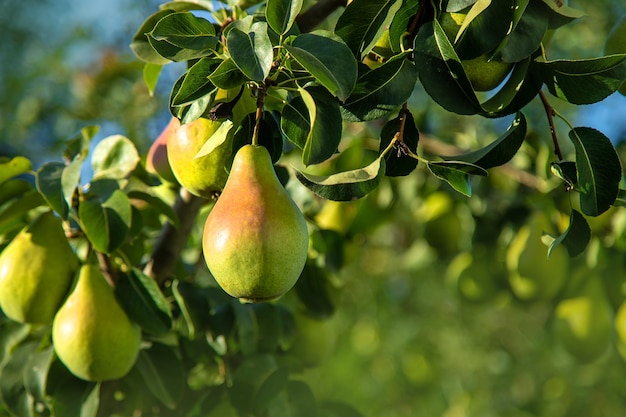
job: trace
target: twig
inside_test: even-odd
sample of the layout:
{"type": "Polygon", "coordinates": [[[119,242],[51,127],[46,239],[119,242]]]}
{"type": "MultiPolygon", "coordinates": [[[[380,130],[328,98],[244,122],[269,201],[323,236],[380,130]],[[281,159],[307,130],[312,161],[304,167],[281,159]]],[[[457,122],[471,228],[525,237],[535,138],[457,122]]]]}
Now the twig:
{"type": "Polygon", "coordinates": [[[554,123],[555,110],[554,109],[549,102],[543,91],[539,91],[539,95],[543,104],[546,114],[548,118],[549,125],[554,145],[554,152],[559,160],[563,160],[563,156],[559,144],[554,123]]]}
{"type": "Polygon", "coordinates": [[[164,225],[162,229],[151,256],[144,269],[144,273],[149,276],[160,284],[173,275],[177,263],[180,257],[181,252],[184,248],[201,207],[208,201],[200,197],[194,196],[185,189],[181,188],[174,205],[174,210],[180,220],[178,230],[169,222],[164,225]]]}

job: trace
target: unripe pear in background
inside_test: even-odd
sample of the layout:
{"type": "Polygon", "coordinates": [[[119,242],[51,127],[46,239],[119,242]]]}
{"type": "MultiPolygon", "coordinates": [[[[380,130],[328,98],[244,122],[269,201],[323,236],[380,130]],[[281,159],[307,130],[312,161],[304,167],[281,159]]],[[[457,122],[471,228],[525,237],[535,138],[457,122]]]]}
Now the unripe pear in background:
{"type": "Polygon", "coordinates": [[[203,239],[204,256],[208,267],[218,284],[230,295],[248,302],[258,302],[276,299],[291,289],[298,279],[306,262],[308,250],[308,232],[305,219],[277,178],[270,156],[266,148],[255,145],[245,145],[236,153],[230,175],[223,191],[206,220],[203,239]]]}
{"type": "MultiPolygon", "coordinates": [[[[488,91],[497,87],[506,77],[512,68],[512,64],[492,59],[488,52],[475,58],[463,60],[461,60],[464,70],[475,91],[488,91]]],[[[439,21],[444,31],[452,44],[454,44],[455,39],[467,15],[468,9],[458,12],[452,13],[446,12],[442,13],[439,21]]]]}
{"type": "Polygon", "coordinates": [[[586,275],[586,281],[580,291],[575,294],[566,297],[558,303],[555,309],[554,328],[555,336],[567,351],[581,361],[589,361],[599,358],[610,346],[613,328],[613,315],[612,308],[604,291],[600,276],[586,275]]]}
{"type": "Polygon", "coordinates": [[[226,140],[209,153],[200,157],[195,157],[205,144],[221,126],[222,121],[215,121],[204,118],[200,118],[192,122],[178,126],[169,138],[167,148],[167,156],[174,175],[179,183],[193,194],[200,197],[211,198],[222,190],[226,182],[232,159],[232,133],[228,133],[226,140]]]}
{"type": "Polygon", "coordinates": [[[544,232],[553,235],[547,216],[542,212],[537,211],[528,220],[519,230],[507,249],[506,258],[506,263],[509,275],[509,282],[514,293],[520,299],[529,301],[534,300],[548,300],[553,298],[563,287],[568,275],[569,267],[569,256],[562,244],[556,247],[548,258],[547,253],[548,247],[542,243],[541,237],[544,232]]]}
{"type": "Polygon", "coordinates": [[[299,310],[293,312],[295,324],[296,332],[294,340],[290,350],[293,354],[299,358],[306,367],[313,367],[318,366],[326,360],[332,353],[337,343],[338,338],[337,327],[332,317],[328,318],[318,318],[299,310]]]}
{"type": "Polygon", "coordinates": [[[146,169],[148,172],[156,174],[164,180],[168,182],[175,182],[176,179],[173,173],[168,159],[167,150],[167,146],[169,139],[180,126],[180,121],[175,117],[171,117],[169,122],[156,139],[151,146],[148,152],[146,160],[146,169]]]}
{"type": "Polygon", "coordinates": [[[40,215],[27,227],[18,234],[0,255],[0,306],[7,317],[19,322],[46,324],[52,323],[53,318],[70,289],[75,272],[78,268],[78,261],[65,236],[61,220],[50,211],[40,215]]]}
{"type": "MultiPolygon", "coordinates": [[[[623,16],[616,24],[612,29],[608,36],[606,41],[604,50],[606,55],[615,54],[626,54],[626,16],[623,16]]],[[[619,88],[619,92],[624,95],[626,95],[626,81],[619,88]]]]}
{"type": "Polygon", "coordinates": [[[135,363],[139,350],[141,339],[140,329],[129,318],[116,299],[113,290],[98,267],[94,265],[83,265],[80,270],[78,280],[75,287],[55,317],[52,330],[52,337],[54,349],[59,359],[75,376],[88,381],[101,381],[121,378],[127,374],[135,363]]]}

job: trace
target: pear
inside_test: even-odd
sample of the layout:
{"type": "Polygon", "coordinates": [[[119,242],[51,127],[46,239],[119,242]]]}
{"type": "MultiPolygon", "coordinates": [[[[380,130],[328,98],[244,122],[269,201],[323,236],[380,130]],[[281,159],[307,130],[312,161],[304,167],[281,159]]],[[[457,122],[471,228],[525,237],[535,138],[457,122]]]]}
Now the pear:
{"type": "Polygon", "coordinates": [[[258,302],[276,299],[292,288],[303,270],[308,250],[308,232],[305,219],[277,178],[267,149],[261,146],[245,145],[235,155],[230,175],[223,191],[206,220],[203,238],[203,247],[206,264],[217,282],[227,293],[246,302],[258,302]]]}
{"type": "Polygon", "coordinates": [[[193,194],[200,197],[211,198],[222,190],[228,177],[228,170],[232,161],[232,148],[233,134],[229,132],[226,139],[210,153],[200,157],[195,157],[205,144],[221,126],[222,122],[210,120],[205,118],[200,118],[194,121],[175,128],[168,141],[167,148],[167,156],[174,175],[179,183],[193,194]]]}
{"type": "Polygon", "coordinates": [[[568,275],[569,265],[569,256],[564,248],[560,245],[555,248],[549,258],[547,255],[548,247],[542,243],[541,238],[543,232],[550,233],[550,225],[545,214],[540,211],[532,215],[527,224],[521,227],[507,249],[506,258],[506,263],[509,275],[509,283],[514,293],[519,299],[527,301],[552,299],[563,287],[568,275]]]}
{"type": "Polygon", "coordinates": [[[55,317],[52,330],[52,337],[54,349],[59,359],[75,376],[88,381],[101,381],[121,378],[128,373],[134,364],[138,355],[141,338],[139,329],[129,318],[116,299],[113,290],[98,267],[94,265],[83,265],[80,270],[77,282],[75,287],[55,317]]]}
{"type": "Polygon", "coordinates": [[[175,117],[171,117],[169,122],[156,139],[151,146],[148,152],[146,160],[146,170],[150,173],[156,174],[165,181],[170,182],[176,182],[176,179],[173,173],[168,159],[167,150],[167,145],[170,137],[180,126],[180,121],[175,117]]]}
{"type": "Polygon", "coordinates": [[[40,215],[28,226],[17,234],[0,255],[0,305],[6,316],[16,321],[26,323],[50,324],[70,289],[74,274],[78,267],[78,261],[64,234],[61,220],[50,211],[40,215]]]}
{"type": "Polygon", "coordinates": [[[613,312],[608,299],[602,286],[601,277],[593,275],[587,275],[585,284],[578,293],[566,297],[558,303],[555,309],[554,331],[557,338],[567,351],[582,362],[588,362],[601,356],[610,346],[613,328],[613,312]]]}

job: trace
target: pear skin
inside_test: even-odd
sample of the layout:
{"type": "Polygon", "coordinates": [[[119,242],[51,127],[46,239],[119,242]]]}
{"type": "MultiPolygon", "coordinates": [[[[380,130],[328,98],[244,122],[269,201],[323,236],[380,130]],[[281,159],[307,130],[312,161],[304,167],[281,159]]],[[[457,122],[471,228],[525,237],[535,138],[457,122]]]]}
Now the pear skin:
{"type": "Polygon", "coordinates": [[[196,158],[197,154],[221,125],[222,121],[215,121],[204,118],[200,118],[192,122],[178,126],[169,138],[167,146],[167,157],[174,175],[180,184],[194,195],[206,198],[211,198],[222,190],[228,177],[228,170],[232,161],[232,144],[233,134],[229,133],[225,141],[208,154],[201,157],[196,158]]]}
{"type": "Polygon", "coordinates": [[[42,324],[50,324],[70,289],[75,272],[78,268],[78,261],[65,236],[60,219],[50,211],[40,215],[27,227],[19,233],[0,255],[0,306],[7,317],[19,322],[42,324]]]}
{"type": "Polygon", "coordinates": [[[169,122],[156,139],[151,146],[148,152],[146,160],[146,170],[151,173],[157,174],[162,180],[169,182],[176,182],[176,179],[173,173],[168,159],[167,150],[167,146],[169,139],[180,126],[180,121],[175,117],[171,117],[169,122]]]}
{"type": "Polygon", "coordinates": [[[222,193],[206,220],[203,239],[204,258],[210,271],[219,285],[229,294],[246,302],[261,302],[278,298],[292,288],[303,270],[308,250],[308,232],[305,219],[277,178],[268,152],[263,146],[245,145],[236,154],[228,180],[222,193]]]}
{"type": "Polygon", "coordinates": [[[98,267],[94,265],[83,265],[80,270],[76,286],[54,318],[52,333],[53,346],[59,359],[75,376],[88,381],[100,381],[118,379],[126,375],[135,363],[139,350],[141,339],[140,330],[129,318],[116,299],[113,290],[98,267]]]}

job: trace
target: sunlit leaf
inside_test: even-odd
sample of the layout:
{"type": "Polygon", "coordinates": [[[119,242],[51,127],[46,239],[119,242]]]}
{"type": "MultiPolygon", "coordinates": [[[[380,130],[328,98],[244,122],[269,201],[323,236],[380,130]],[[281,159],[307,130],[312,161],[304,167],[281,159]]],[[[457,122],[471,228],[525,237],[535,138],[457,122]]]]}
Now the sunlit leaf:
{"type": "Polygon", "coordinates": [[[158,21],[148,35],[155,40],[160,42],[164,41],[183,49],[202,50],[209,50],[214,48],[217,43],[217,39],[215,35],[215,29],[209,21],[201,17],[196,16],[189,12],[177,12],[168,14],[158,21]]]}
{"type": "MultiPolygon", "coordinates": [[[[164,65],[172,61],[160,55],[155,49],[150,41],[158,42],[150,38],[149,38],[147,34],[152,31],[155,25],[164,17],[172,13],[172,10],[164,9],[153,14],[147,18],[139,28],[133,37],[130,46],[135,55],[142,61],[156,65],[164,65]]],[[[165,45],[168,42],[162,41],[165,45]]]]}
{"type": "Polygon", "coordinates": [[[310,130],[307,135],[302,154],[302,160],[305,165],[321,163],[334,154],[341,139],[342,125],[342,118],[338,103],[329,96],[325,91],[318,88],[312,88],[309,90],[299,89],[300,94],[307,109],[309,120],[310,130]]]}
{"type": "Polygon", "coordinates": [[[209,137],[198,152],[193,158],[200,158],[209,154],[214,150],[225,142],[230,135],[229,134],[233,127],[233,122],[230,120],[224,120],[220,125],[218,129],[209,137]]]}
{"type": "Polygon", "coordinates": [[[37,171],[36,176],[36,185],[39,192],[54,211],[58,213],[63,219],[67,219],[69,208],[63,193],[62,180],[62,175],[65,168],[65,164],[58,162],[48,162],[40,167],[37,171]]]}
{"type": "Polygon", "coordinates": [[[91,159],[91,163],[93,170],[93,179],[107,178],[114,179],[122,179],[127,177],[137,166],[140,160],[139,154],[133,142],[121,135],[113,135],[104,139],[97,144],[93,151],[91,159]]]}
{"type": "Polygon", "coordinates": [[[261,82],[268,76],[273,60],[273,49],[267,33],[267,23],[263,22],[257,22],[252,25],[249,34],[235,27],[228,31],[227,38],[227,43],[230,55],[233,61],[241,71],[244,74],[251,80],[261,82]]]}
{"type": "Polygon", "coordinates": [[[8,161],[4,162],[0,162],[0,184],[13,177],[20,175],[29,171],[32,169],[32,165],[29,159],[21,156],[17,156],[8,161]]]}
{"type": "Polygon", "coordinates": [[[349,201],[362,198],[377,187],[385,171],[385,164],[383,158],[378,158],[370,164],[363,168],[343,172],[327,176],[318,176],[304,173],[296,170],[296,177],[300,182],[316,194],[326,199],[338,201],[349,201]]]}
{"type": "Polygon", "coordinates": [[[357,75],[357,63],[348,48],[338,36],[326,31],[317,31],[299,35],[295,38],[292,44],[284,46],[301,66],[314,76],[316,80],[341,101],[345,101],[355,86],[357,75]],[[341,67],[341,71],[336,70],[341,67]]]}

